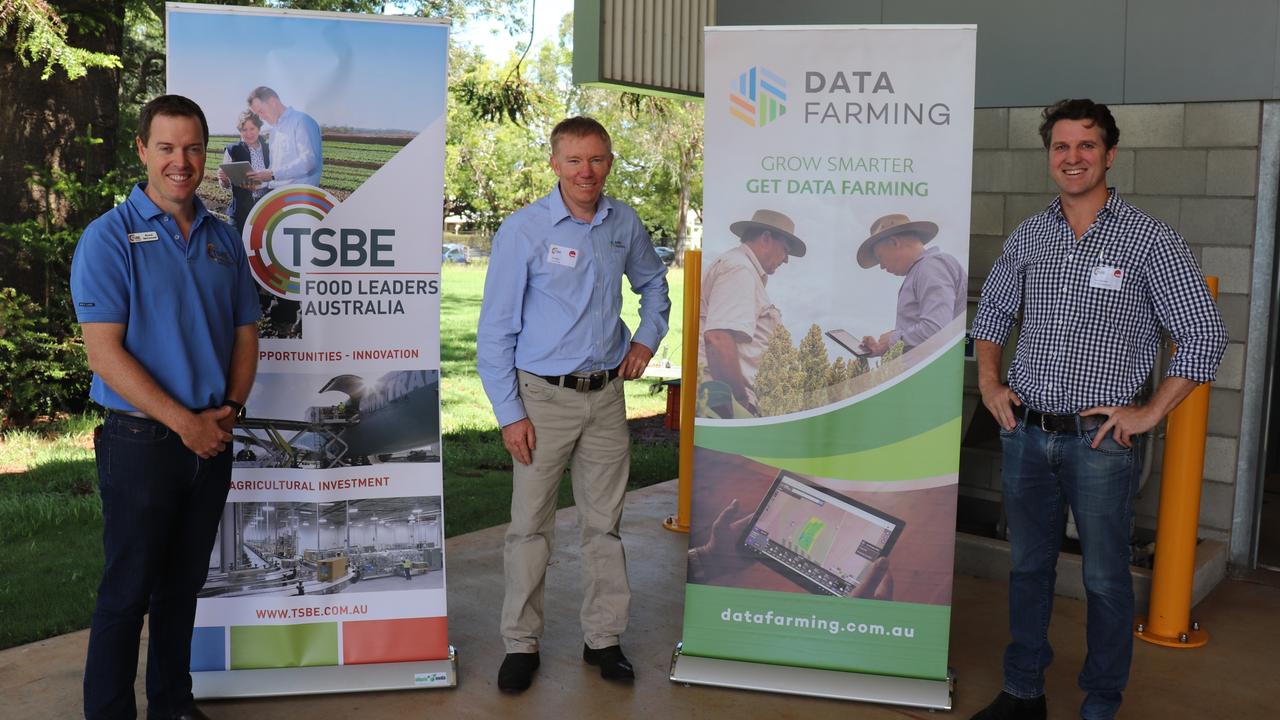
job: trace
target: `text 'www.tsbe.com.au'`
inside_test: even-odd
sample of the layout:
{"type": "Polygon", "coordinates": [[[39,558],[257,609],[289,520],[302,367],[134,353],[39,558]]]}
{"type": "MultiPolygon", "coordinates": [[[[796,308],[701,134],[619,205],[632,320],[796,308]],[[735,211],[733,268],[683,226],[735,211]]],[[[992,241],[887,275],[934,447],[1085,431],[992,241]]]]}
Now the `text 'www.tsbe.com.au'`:
{"type": "Polygon", "coordinates": [[[288,608],[279,608],[257,609],[256,614],[258,619],[292,619],[326,617],[355,616],[368,615],[368,606],[363,604],[349,606],[345,605],[335,606],[288,608]]]}
{"type": "Polygon", "coordinates": [[[798,616],[776,613],[772,610],[764,612],[737,610],[726,607],[719,616],[723,622],[733,624],[764,625],[805,630],[824,631],[833,635],[844,633],[912,639],[917,631],[914,627],[895,626],[820,618],[816,615],[798,616]]]}

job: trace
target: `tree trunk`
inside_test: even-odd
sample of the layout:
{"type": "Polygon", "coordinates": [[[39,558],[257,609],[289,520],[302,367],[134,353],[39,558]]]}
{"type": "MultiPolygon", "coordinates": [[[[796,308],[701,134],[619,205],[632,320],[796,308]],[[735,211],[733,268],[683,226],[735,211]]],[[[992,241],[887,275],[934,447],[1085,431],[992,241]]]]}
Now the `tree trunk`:
{"type": "MultiPolygon", "coordinates": [[[[55,169],[89,182],[97,180],[114,165],[119,122],[118,99],[119,70],[94,69],[77,81],[69,81],[59,68],[48,80],[42,80],[43,62],[24,66],[15,52],[13,32],[0,39],[0,194],[0,222],[14,222],[37,217],[49,201],[41,188],[31,186],[28,164],[44,172],[55,169]],[[75,141],[89,133],[103,141],[97,145],[75,141]]],[[[53,4],[68,26],[68,43],[75,47],[118,55],[122,53],[125,7],[125,0],[59,0],[53,4]]],[[[105,207],[87,208],[75,214],[65,201],[52,200],[52,220],[57,223],[81,223],[101,212],[105,207]]],[[[0,246],[0,263],[5,262],[14,248],[0,246]]]]}
{"type": "Polygon", "coordinates": [[[686,248],[688,232],[688,214],[690,207],[693,177],[693,148],[689,147],[681,150],[679,171],[680,183],[678,201],[678,215],[676,221],[676,237],[674,250],[675,256],[675,261],[678,266],[683,266],[683,256],[686,248]]]}

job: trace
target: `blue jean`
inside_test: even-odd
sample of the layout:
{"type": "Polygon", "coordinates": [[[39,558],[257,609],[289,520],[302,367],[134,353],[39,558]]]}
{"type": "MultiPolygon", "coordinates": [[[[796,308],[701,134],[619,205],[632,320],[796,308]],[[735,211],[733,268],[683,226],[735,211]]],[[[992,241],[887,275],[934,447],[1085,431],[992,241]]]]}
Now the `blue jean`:
{"type": "Polygon", "coordinates": [[[1004,658],[1005,691],[1021,699],[1044,695],[1044,672],[1054,658],[1048,635],[1067,502],[1073,511],[1080,539],[1087,604],[1087,655],[1078,682],[1086,694],[1080,716],[1089,720],[1112,718],[1118,710],[1129,673],[1133,639],[1134,600],[1129,564],[1134,495],[1141,470],[1141,438],[1135,438],[1132,448],[1123,448],[1109,433],[1097,449],[1090,448],[1097,430],[1051,433],[1029,425],[1023,417],[1013,431],[1001,431],[1003,450],[1003,489],[1012,555],[1009,596],[1010,642],[1004,658]]]}
{"type": "Polygon", "coordinates": [[[143,616],[150,611],[146,683],[149,717],[165,717],[193,707],[189,666],[196,597],[206,578],[210,556],[229,487],[232,456],[229,449],[206,461],[187,449],[178,435],[158,422],[110,413],[94,439],[104,520],[103,540],[105,563],[92,620],[84,680],[84,707],[87,720],[136,718],[134,684],[143,616]]]}

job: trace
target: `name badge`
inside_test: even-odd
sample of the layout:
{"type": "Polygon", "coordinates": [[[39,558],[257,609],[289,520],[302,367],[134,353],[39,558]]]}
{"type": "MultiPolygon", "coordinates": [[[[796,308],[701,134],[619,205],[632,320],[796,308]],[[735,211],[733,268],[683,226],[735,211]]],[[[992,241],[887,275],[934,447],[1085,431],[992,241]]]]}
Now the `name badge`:
{"type": "Polygon", "coordinates": [[[1120,290],[1122,285],[1124,270],[1119,268],[1101,265],[1093,268],[1089,284],[1090,287],[1111,290],[1120,290]]]}
{"type": "Polygon", "coordinates": [[[565,247],[557,245],[550,245],[548,253],[548,262],[552,264],[565,266],[570,268],[575,267],[578,260],[579,251],[577,249],[565,247]]]}
{"type": "Polygon", "coordinates": [[[131,244],[135,244],[155,241],[158,240],[158,233],[153,231],[147,231],[149,232],[129,233],[128,235],[128,239],[131,244]]]}

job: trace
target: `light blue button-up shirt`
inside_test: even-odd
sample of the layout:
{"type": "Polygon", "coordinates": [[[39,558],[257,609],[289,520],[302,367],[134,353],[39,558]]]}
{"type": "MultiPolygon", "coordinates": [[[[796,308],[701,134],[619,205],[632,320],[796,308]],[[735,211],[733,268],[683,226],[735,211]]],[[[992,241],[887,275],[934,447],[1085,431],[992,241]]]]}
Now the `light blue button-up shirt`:
{"type": "Polygon", "coordinates": [[[322,171],[322,148],[320,127],[311,116],[289,107],[282,114],[272,129],[270,136],[271,168],[273,180],[267,185],[272,188],[293,184],[304,184],[319,187],[322,171]]]}
{"type": "Polygon", "coordinates": [[[504,426],[527,417],[517,391],[516,368],[546,376],[614,369],[621,363],[633,340],[655,351],[668,330],[669,301],[665,267],[654,251],[648,234],[633,209],[604,195],[590,224],[571,216],[556,185],[552,192],[508,217],[494,237],[477,336],[477,363],[481,381],[500,425],[504,426]],[[620,319],[623,275],[640,298],[640,323],[634,335],[620,319]]]}

